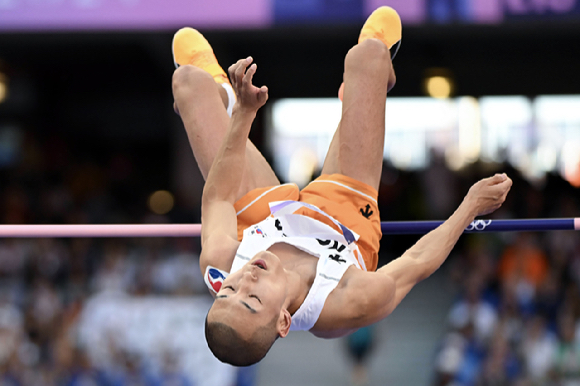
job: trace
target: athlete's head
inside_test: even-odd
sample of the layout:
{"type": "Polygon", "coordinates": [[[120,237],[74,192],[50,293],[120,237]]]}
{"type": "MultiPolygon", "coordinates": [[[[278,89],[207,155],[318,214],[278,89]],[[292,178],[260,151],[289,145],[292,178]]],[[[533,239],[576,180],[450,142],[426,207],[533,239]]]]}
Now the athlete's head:
{"type": "Polygon", "coordinates": [[[206,318],[205,334],[209,346],[214,355],[221,361],[237,366],[248,366],[261,360],[266,354],[276,339],[287,335],[291,324],[291,317],[286,307],[287,291],[287,277],[278,257],[267,251],[259,253],[238,271],[229,275],[224,281],[206,318]]]}

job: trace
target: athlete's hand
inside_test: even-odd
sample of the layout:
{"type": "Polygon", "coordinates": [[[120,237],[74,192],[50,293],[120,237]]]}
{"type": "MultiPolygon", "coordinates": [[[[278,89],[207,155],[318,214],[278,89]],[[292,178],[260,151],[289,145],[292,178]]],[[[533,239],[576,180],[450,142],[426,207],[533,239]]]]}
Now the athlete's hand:
{"type": "Polygon", "coordinates": [[[252,64],[253,58],[249,56],[248,58],[239,60],[228,69],[231,82],[237,98],[236,105],[238,109],[242,109],[248,111],[255,112],[266,103],[268,96],[268,89],[265,85],[259,88],[252,84],[253,75],[257,72],[257,64],[252,64]]]}
{"type": "Polygon", "coordinates": [[[488,214],[498,209],[503,203],[512,185],[512,180],[505,174],[497,174],[491,177],[483,179],[474,184],[470,189],[464,200],[467,204],[471,206],[474,215],[479,216],[488,214]]]}

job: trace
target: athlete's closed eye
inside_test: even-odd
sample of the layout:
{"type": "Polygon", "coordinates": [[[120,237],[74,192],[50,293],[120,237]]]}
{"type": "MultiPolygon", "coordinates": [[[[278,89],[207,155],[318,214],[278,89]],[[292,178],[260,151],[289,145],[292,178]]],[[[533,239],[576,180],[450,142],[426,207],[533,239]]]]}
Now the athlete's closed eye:
{"type": "MultiPolygon", "coordinates": [[[[226,286],[221,288],[220,293],[227,289],[231,289],[234,293],[236,291],[230,286],[226,286]]],[[[216,299],[219,299],[227,297],[227,295],[226,295],[221,294],[216,296],[216,299]]]]}
{"type": "MultiPolygon", "coordinates": [[[[254,298],[257,299],[260,304],[262,304],[262,302],[260,298],[258,296],[254,295],[249,295],[250,298],[254,298]]],[[[231,286],[230,285],[223,287],[222,290],[230,289],[231,291],[235,292],[234,288],[231,286]]],[[[218,297],[219,298],[223,297],[223,295],[218,297]]]]}
{"type": "Polygon", "coordinates": [[[260,298],[255,295],[251,295],[248,297],[251,297],[252,299],[252,297],[257,299],[260,303],[261,305],[262,303],[260,299],[260,298]]]}

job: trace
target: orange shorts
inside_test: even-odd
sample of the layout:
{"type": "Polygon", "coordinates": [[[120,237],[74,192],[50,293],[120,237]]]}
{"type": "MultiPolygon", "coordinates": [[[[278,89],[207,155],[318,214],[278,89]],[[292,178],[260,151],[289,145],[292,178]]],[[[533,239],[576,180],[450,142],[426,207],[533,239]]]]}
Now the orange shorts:
{"type": "MultiPolygon", "coordinates": [[[[238,223],[238,239],[241,240],[244,229],[261,221],[270,215],[269,202],[291,200],[304,202],[314,205],[331,216],[350,229],[361,236],[357,243],[366,265],[367,271],[375,271],[377,267],[380,242],[382,236],[379,212],[377,202],[378,192],[370,186],[354,179],[340,174],[323,175],[313,181],[300,192],[296,184],[286,184],[270,187],[254,189],[237,201],[235,205],[238,223]]],[[[337,226],[324,216],[307,208],[302,208],[297,213],[309,216],[326,224],[338,230],[337,226]]]]}

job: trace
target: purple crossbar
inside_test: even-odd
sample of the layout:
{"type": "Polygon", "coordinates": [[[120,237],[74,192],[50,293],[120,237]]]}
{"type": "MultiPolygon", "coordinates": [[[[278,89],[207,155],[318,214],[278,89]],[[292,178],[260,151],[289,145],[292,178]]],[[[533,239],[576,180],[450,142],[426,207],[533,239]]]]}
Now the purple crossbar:
{"type": "MultiPolygon", "coordinates": [[[[469,225],[465,231],[466,233],[489,232],[524,231],[541,231],[564,230],[580,230],[580,218],[561,218],[559,219],[525,219],[503,220],[476,220],[469,225]]],[[[425,234],[441,225],[444,221],[404,221],[402,222],[381,222],[382,234],[425,234]]]]}
{"type": "MultiPolygon", "coordinates": [[[[201,224],[142,224],[84,225],[0,225],[0,238],[35,238],[118,237],[199,237],[201,233],[201,224]]],[[[465,232],[494,232],[519,231],[580,230],[580,218],[569,218],[565,219],[536,219],[514,220],[476,220],[467,228],[465,232]]],[[[383,234],[422,234],[427,233],[442,224],[444,221],[408,221],[404,222],[383,222],[381,226],[383,234]]]]}

